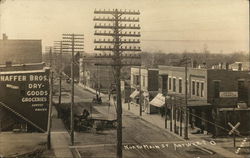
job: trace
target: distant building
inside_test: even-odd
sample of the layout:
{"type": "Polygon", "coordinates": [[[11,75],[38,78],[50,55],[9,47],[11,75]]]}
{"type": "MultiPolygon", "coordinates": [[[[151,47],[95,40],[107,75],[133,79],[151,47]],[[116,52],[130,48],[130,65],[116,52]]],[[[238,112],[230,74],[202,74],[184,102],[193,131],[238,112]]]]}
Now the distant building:
{"type": "Polygon", "coordinates": [[[0,57],[1,55],[0,61],[0,65],[3,65],[7,63],[16,64],[35,63],[41,63],[42,61],[42,41],[40,40],[34,40],[12,39],[8,39],[8,38],[4,33],[2,41],[1,39],[0,42],[0,57]]]}
{"type": "Polygon", "coordinates": [[[79,75],[80,77],[79,81],[80,83],[85,85],[86,86],[94,89],[98,91],[100,90],[101,92],[108,93],[112,84],[113,82],[114,84],[114,79],[113,70],[111,66],[110,65],[109,67],[107,62],[107,66],[94,65],[97,63],[105,61],[105,59],[95,58],[95,56],[91,55],[85,55],[83,59],[82,57],[80,60],[80,71],[79,75]]]}
{"type": "Polygon", "coordinates": [[[250,67],[249,66],[249,62],[236,62],[234,63],[229,65],[229,69],[233,70],[234,71],[249,71],[250,67]]]}
{"type": "MultiPolygon", "coordinates": [[[[80,60],[80,67],[79,71],[80,71],[79,75],[80,77],[79,81],[86,86],[94,89],[98,91],[100,90],[100,91],[104,93],[108,93],[111,91],[115,84],[114,75],[115,75],[115,71],[112,65],[113,61],[111,58],[97,58],[95,55],[97,54],[85,54],[80,60]],[[98,64],[102,64],[103,65],[98,65],[98,64]]],[[[121,80],[129,80],[130,78],[130,66],[123,66],[121,70],[121,80]]]]}
{"type": "MultiPolygon", "coordinates": [[[[225,128],[223,129],[230,129],[227,123],[230,122],[234,124],[241,122],[242,126],[238,127],[241,134],[250,134],[250,124],[246,121],[250,119],[250,81],[248,72],[240,71],[234,71],[222,69],[209,69],[187,68],[187,84],[188,104],[188,108],[190,113],[189,118],[189,123],[204,130],[212,133],[215,135],[224,135],[228,132],[218,127],[220,126],[225,128]],[[215,123],[218,126],[214,126],[215,123]]],[[[185,85],[185,67],[159,66],[159,75],[160,81],[159,94],[166,94],[167,98],[166,98],[169,110],[174,110],[180,111],[180,107],[184,107],[185,85]],[[174,102],[174,107],[170,107],[170,102],[174,102]]],[[[177,111],[177,118],[180,119],[177,111]]],[[[150,103],[153,107],[155,104],[150,103]]]]}

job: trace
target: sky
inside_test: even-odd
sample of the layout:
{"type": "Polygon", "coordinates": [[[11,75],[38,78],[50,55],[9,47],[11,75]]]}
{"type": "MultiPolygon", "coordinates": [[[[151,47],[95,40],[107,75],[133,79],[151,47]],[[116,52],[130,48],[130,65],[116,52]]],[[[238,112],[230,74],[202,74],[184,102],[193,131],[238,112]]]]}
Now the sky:
{"type": "Polygon", "coordinates": [[[86,53],[94,53],[94,46],[93,42],[94,38],[94,9],[115,9],[113,8],[132,10],[140,10],[140,16],[141,36],[140,38],[142,51],[165,52],[182,52],[186,51],[197,52],[201,52],[206,48],[213,53],[229,53],[237,51],[249,52],[249,2],[246,0],[3,0],[0,4],[0,34],[6,33],[10,39],[42,39],[43,47],[53,45],[53,41],[62,40],[62,33],[83,33],[85,37],[84,49],[86,53]]]}

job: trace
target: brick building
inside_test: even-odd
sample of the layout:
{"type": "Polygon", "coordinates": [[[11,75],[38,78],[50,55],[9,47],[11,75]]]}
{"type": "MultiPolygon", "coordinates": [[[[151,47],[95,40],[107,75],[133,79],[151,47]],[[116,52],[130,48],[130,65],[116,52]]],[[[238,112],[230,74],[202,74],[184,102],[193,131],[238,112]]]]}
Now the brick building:
{"type": "MultiPolygon", "coordinates": [[[[189,118],[189,123],[215,135],[223,135],[227,134],[226,129],[230,129],[227,123],[230,122],[234,124],[241,122],[242,126],[239,127],[241,134],[250,134],[250,126],[247,122],[250,118],[249,88],[250,84],[249,76],[248,72],[240,71],[234,71],[222,69],[209,69],[187,68],[187,76],[188,108],[190,113],[189,118]],[[224,129],[218,127],[220,126],[224,128],[224,129]],[[215,123],[218,126],[214,126],[215,123]]],[[[177,114],[184,105],[185,83],[185,67],[159,66],[159,92],[168,96],[172,96],[180,99],[176,99],[174,105],[176,108],[171,108],[168,106],[171,110],[176,109],[177,114]]]]}
{"type": "Polygon", "coordinates": [[[0,40],[0,57],[1,55],[0,61],[0,65],[6,64],[6,62],[8,62],[14,64],[34,63],[41,63],[42,61],[42,41],[40,40],[34,40],[12,39],[8,39],[8,38],[4,33],[3,38],[3,40],[0,40]]]}
{"type": "Polygon", "coordinates": [[[28,82],[28,75],[34,75],[34,76],[39,74],[44,75],[45,73],[49,75],[49,68],[45,67],[45,63],[34,63],[32,64],[25,64],[3,65],[0,66],[0,74],[1,78],[0,83],[1,88],[0,95],[0,121],[1,123],[0,130],[5,131],[17,130],[18,129],[22,131],[41,131],[43,132],[47,130],[41,130],[41,123],[45,128],[47,123],[46,121],[48,117],[47,113],[47,109],[44,111],[33,111],[37,108],[32,106],[32,104],[39,103],[41,107],[48,107],[48,101],[44,102],[35,101],[32,103],[28,101],[20,101],[20,98],[24,98],[27,94],[29,90],[32,91],[32,88],[26,86],[29,83],[35,84],[39,83],[43,83],[44,88],[40,87],[39,90],[40,95],[34,95],[29,99],[41,97],[43,95],[42,93],[48,89],[48,81],[46,85],[41,81],[36,82],[32,81],[32,82],[28,82]],[[5,76],[10,78],[4,78],[5,76]]]}

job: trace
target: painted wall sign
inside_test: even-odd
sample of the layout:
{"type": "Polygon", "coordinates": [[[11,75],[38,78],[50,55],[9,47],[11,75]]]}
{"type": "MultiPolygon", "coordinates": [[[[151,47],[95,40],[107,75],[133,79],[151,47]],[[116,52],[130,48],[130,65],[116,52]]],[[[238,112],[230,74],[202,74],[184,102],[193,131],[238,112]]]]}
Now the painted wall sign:
{"type": "Polygon", "coordinates": [[[48,114],[49,98],[49,69],[43,69],[45,70],[31,71],[0,72],[0,102],[4,104],[10,109],[11,109],[37,126],[43,131],[47,131],[48,114]]]}

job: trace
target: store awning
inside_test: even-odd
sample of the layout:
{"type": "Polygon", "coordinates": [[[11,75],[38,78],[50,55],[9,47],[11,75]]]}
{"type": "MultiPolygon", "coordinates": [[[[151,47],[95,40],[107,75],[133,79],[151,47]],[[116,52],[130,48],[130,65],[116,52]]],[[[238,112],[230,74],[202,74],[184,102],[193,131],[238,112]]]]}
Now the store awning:
{"type": "Polygon", "coordinates": [[[165,103],[165,97],[160,93],[158,93],[155,98],[151,101],[150,100],[150,104],[154,106],[159,107],[163,106],[165,103]]]}
{"type": "Polygon", "coordinates": [[[134,99],[135,97],[139,95],[139,91],[137,90],[135,90],[130,96],[130,98],[134,99]]]}

